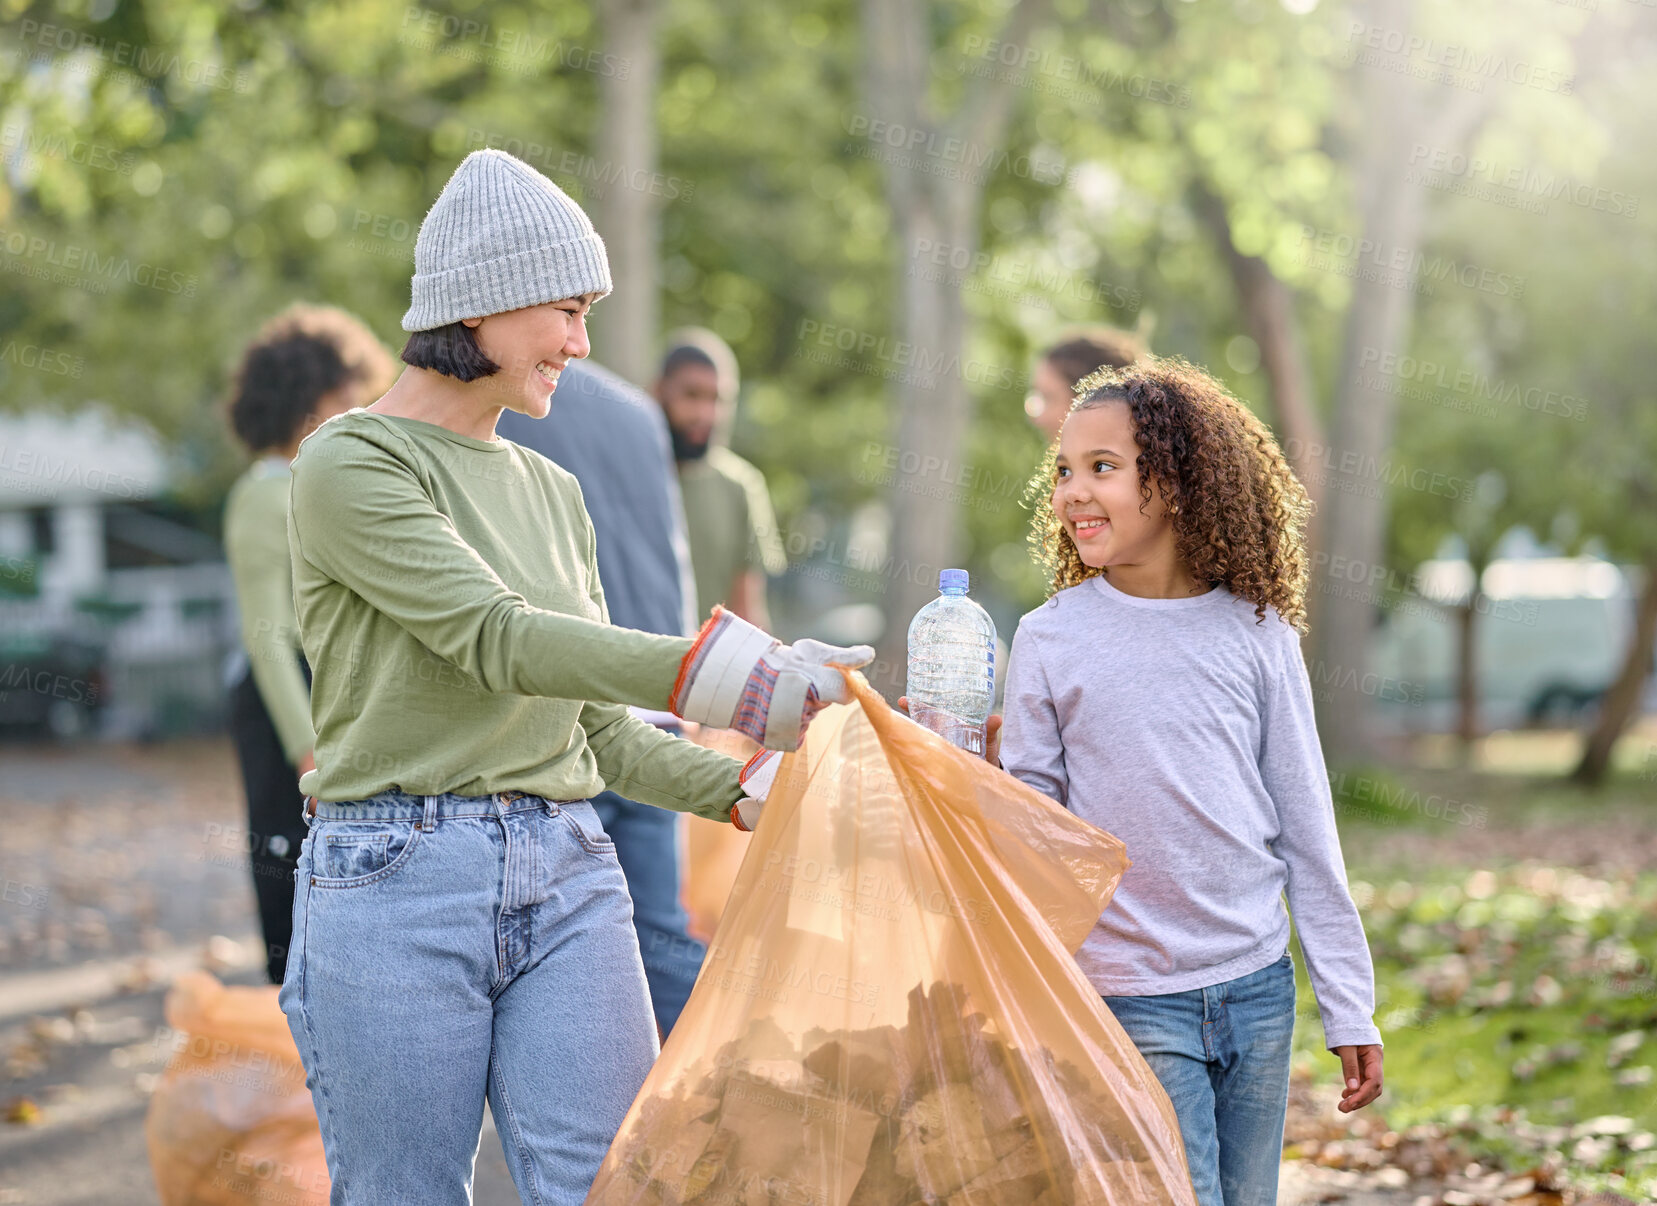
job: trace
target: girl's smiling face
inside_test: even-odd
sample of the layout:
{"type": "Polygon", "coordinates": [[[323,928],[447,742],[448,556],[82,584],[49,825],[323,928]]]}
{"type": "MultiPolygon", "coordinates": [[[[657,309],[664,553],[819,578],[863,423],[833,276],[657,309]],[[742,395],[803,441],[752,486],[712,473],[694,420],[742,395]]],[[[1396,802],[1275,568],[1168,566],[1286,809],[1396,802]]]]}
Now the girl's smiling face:
{"type": "Polygon", "coordinates": [[[1061,429],[1051,505],[1084,564],[1092,568],[1148,564],[1172,556],[1174,531],[1161,490],[1154,481],[1151,500],[1144,504],[1140,492],[1138,461],[1141,450],[1134,433],[1130,410],[1126,404],[1112,402],[1071,411],[1061,429]]]}

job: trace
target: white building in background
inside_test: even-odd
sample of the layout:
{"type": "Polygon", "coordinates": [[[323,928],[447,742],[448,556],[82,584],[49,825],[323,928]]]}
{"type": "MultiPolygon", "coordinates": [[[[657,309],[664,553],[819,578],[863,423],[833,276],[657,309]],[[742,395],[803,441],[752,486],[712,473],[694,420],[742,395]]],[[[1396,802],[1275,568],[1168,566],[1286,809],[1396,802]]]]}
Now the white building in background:
{"type": "Polygon", "coordinates": [[[156,735],[193,729],[222,710],[221,664],[236,640],[233,590],[219,547],[210,537],[160,515],[156,507],[171,479],[166,451],[150,429],[89,409],[73,416],[42,411],[0,416],[0,663],[20,665],[54,643],[83,642],[100,648],[107,705],[99,715],[100,729],[116,736],[156,735]]]}

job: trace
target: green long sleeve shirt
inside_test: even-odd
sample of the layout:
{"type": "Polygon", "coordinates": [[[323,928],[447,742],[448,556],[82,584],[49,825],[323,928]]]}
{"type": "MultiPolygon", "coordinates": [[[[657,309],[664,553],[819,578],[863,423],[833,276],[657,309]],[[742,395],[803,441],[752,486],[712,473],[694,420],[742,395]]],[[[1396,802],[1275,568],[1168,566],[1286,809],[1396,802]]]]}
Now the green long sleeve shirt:
{"type": "Polygon", "coordinates": [[[664,710],[690,641],[610,626],[597,570],[595,536],[574,477],[538,454],[506,440],[477,440],[429,423],[354,410],[330,420],[304,441],[294,464],[289,526],[295,600],[304,651],[311,664],[317,769],[301,779],[301,790],[328,801],[359,800],[395,786],[411,793],[481,795],[512,789],[555,799],[584,799],[609,788],[628,798],[725,822],[740,794],[737,760],[668,735],[632,715],[623,704],[664,710]]]}
{"type": "Polygon", "coordinates": [[[295,763],[314,746],[309,691],[299,664],[300,642],[294,606],[288,545],[289,467],[281,457],[265,457],[254,463],[235,481],[227,497],[224,522],[224,542],[240,615],[242,641],[258,693],[269,714],[288,762],[295,763]]]}

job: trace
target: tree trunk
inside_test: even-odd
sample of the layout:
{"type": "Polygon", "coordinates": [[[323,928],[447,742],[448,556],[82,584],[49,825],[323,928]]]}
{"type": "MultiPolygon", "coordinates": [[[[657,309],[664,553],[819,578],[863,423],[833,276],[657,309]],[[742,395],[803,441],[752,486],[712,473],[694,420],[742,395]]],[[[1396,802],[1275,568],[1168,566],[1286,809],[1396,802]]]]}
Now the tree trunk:
{"type": "MultiPolygon", "coordinates": [[[[1261,351],[1261,367],[1267,379],[1275,431],[1287,459],[1313,502],[1304,538],[1309,549],[1319,548],[1322,481],[1316,467],[1325,445],[1324,425],[1317,409],[1311,375],[1306,360],[1292,291],[1261,258],[1240,253],[1235,246],[1224,202],[1199,180],[1195,186],[1196,208],[1211,229],[1228,264],[1244,323],[1261,351]]],[[[1322,595],[1314,575],[1306,599],[1308,621],[1315,630],[1322,595]]]]}
{"type": "MultiPolygon", "coordinates": [[[[960,541],[958,503],[951,495],[945,470],[925,467],[960,465],[961,440],[970,419],[970,401],[960,369],[966,331],[966,318],[960,290],[947,279],[927,280],[924,274],[908,274],[906,254],[899,265],[896,295],[901,299],[900,339],[916,348],[916,361],[900,369],[898,445],[908,462],[921,467],[908,475],[900,468],[892,499],[893,524],[892,561],[887,577],[886,626],[880,664],[891,676],[877,688],[900,692],[904,684],[907,627],[915,612],[938,593],[938,570],[959,564],[960,541]]],[[[973,227],[963,228],[941,209],[935,190],[928,188],[897,221],[896,230],[906,249],[920,245],[919,240],[933,240],[932,246],[976,246],[973,227]]]]}
{"type": "Polygon", "coordinates": [[[1571,781],[1588,786],[1599,786],[1605,778],[1616,741],[1636,717],[1657,646],[1657,549],[1647,554],[1643,567],[1643,582],[1637,608],[1634,634],[1618,677],[1603,697],[1595,725],[1586,738],[1581,759],[1570,777],[1571,781]]]}
{"type": "Polygon", "coordinates": [[[638,386],[648,387],[655,377],[659,316],[657,272],[660,215],[651,188],[632,185],[652,180],[658,167],[655,113],[659,63],[655,42],[657,0],[603,0],[599,12],[605,51],[627,65],[627,70],[599,75],[599,138],[594,156],[608,178],[616,180],[589,211],[606,244],[614,288],[591,328],[595,358],[638,386]]]}
{"type": "Polygon", "coordinates": [[[1479,604],[1484,597],[1480,590],[1479,575],[1476,569],[1467,604],[1457,608],[1457,687],[1458,715],[1457,730],[1463,764],[1471,766],[1474,744],[1480,735],[1478,661],[1476,651],[1477,623],[1479,604]]]}
{"type": "MultiPolygon", "coordinates": [[[[1414,263],[1421,244],[1426,191],[1406,182],[1409,150],[1415,144],[1462,148],[1482,115],[1486,102],[1481,93],[1451,94],[1435,85],[1423,104],[1401,73],[1358,67],[1363,153],[1356,175],[1362,234],[1335,391],[1329,448],[1319,469],[1327,502],[1320,525],[1323,549],[1367,568],[1382,565],[1385,557],[1386,466],[1393,439],[1396,399],[1379,375],[1369,376],[1370,368],[1405,350],[1413,308],[1414,263]]],[[[1320,731],[1331,763],[1352,763],[1375,755],[1366,685],[1375,609],[1362,595],[1330,594],[1323,602],[1312,679],[1330,684],[1318,716],[1320,731]]],[[[1380,29],[1411,29],[1412,0],[1376,0],[1362,9],[1380,29]]]]}
{"type": "MultiPolygon", "coordinates": [[[[960,553],[959,503],[948,484],[960,461],[961,441],[972,414],[965,373],[966,313],[959,284],[907,271],[921,240],[963,249],[969,258],[977,248],[982,181],[950,178],[891,163],[885,170],[886,189],[899,245],[895,274],[897,345],[911,351],[878,366],[897,381],[899,471],[891,491],[892,557],[886,577],[885,628],[875,664],[867,673],[873,686],[891,696],[902,692],[906,675],[906,634],[912,615],[936,594],[938,569],[957,564],[960,553]]],[[[926,0],[863,0],[868,114],[914,133],[922,146],[963,145],[986,149],[1000,144],[1011,104],[1009,84],[998,79],[974,88],[947,123],[930,115],[926,99],[933,52],[926,0]]],[[[1000,37],[1004,43],[1022,45],[1046,8],[1042,0],[1025,0],[1011,9],[1000,37]]]]}
{"type": "Polygon", "coordinates": [[[1317,410],[1311,376],[1307,364],[1292,292],[1263,259],[1239,252],[1233,243],[1231,228],[1223,201],[1200,182],[1196,187],[1197,209],[1211,229],[1227,261],[1244,324],[1261,351],[1261,367],[1270,389],[1275,431],[1290,462],[1316,504],[1321,498],[1321,483],[1311,469],[1325,442],[1323,424],[1317,410]]]}

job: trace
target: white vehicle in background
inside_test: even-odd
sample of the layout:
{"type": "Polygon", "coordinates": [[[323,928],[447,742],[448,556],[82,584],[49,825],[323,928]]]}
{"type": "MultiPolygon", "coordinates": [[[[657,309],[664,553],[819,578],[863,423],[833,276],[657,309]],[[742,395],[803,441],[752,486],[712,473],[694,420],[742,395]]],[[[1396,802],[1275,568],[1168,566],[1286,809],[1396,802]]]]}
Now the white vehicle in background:
{"type": "MultiPolygon", "coordinates": [[[[1484,572],[1474,630],[1480,725],[1484,728],[1579,724],[1619,673],[1631,637],[1636,591],[1623,570],[1611,562],[1584,557],[1494,560],[1484,572]]],[[[1454,728],[1457,719],[1458,611],[1468,597],[1472,570],[1464,560],[1435,560],[1422,563],[1414,579],[1416,591],[1396,601],[1375,633],[1372,669],[1409,686],[1408,703],[1380,701],[1381,714],[1408,731],[1444,731],[1454,728]]]]}

